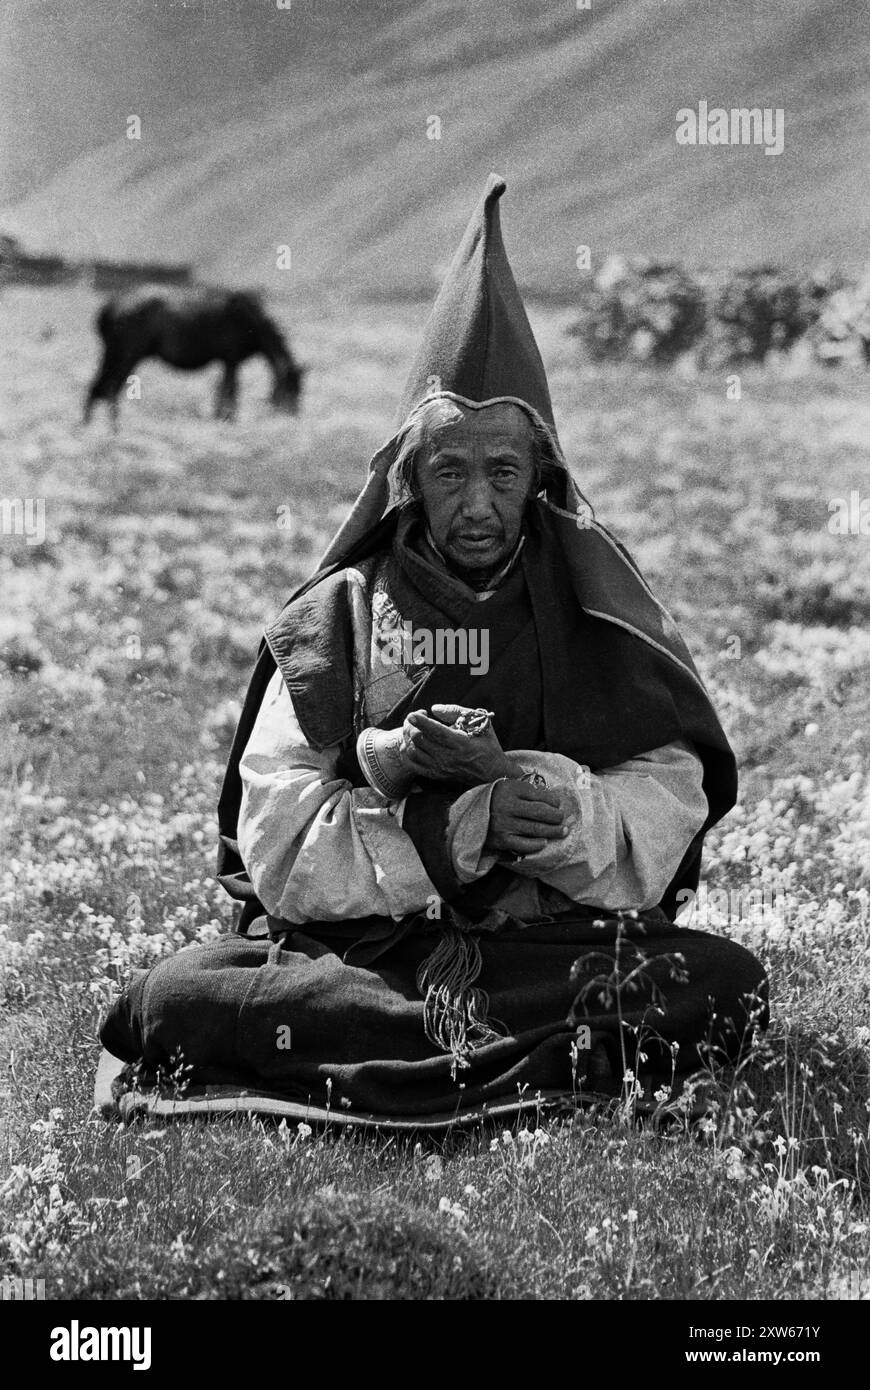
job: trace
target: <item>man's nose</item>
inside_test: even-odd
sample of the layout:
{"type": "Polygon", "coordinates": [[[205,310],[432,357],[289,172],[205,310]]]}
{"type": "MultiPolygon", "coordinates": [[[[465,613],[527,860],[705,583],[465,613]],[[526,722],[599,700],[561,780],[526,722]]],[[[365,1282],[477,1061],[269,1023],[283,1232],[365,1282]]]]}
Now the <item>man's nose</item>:
{"type": "Polygon", "coordinates": [[[463,493],[462,504],[462,513],[469,519],[481,519],[490,515],[493,509],[492,489],[489,482],[486,478],[468,479],[463,493]]]}

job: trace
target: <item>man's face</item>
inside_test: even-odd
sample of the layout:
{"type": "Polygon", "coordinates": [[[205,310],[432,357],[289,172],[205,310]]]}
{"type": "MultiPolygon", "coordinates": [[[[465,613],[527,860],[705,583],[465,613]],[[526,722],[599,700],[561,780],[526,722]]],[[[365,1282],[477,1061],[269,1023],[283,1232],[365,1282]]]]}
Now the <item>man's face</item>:
{"type": "Polygon", "coordinates": [[[461,570],[484,571],[497,568],[511,553],[519,537],[523,515],[535,474],[533,429],[529,418],[520,407],[504,403],[473,410],[450,403],[427,431],[426,444],[417,465],[416,480],[432,537],[446,559],[461,570]]]}

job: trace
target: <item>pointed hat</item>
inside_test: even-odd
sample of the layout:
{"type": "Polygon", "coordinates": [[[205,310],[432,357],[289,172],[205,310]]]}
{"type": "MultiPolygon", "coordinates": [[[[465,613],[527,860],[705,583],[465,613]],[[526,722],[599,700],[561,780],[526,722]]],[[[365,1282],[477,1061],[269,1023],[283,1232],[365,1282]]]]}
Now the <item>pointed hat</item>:
{"type": "Polygon", "coordinates": [[[389,472],[406,432],[424,403],[447,398],[473,409],[503,401],[519,405],[544,432],[552,449],[551,472],[558,471],[560,501],[575,508],[580,498],[566,469],[556,433],[545,369],[505,251],[500,228],[499,201],[507,186],[504,178],[491,173],[483,195],[471,217],[431,311],[401,399],[395,435],[372,457],[366,484],[323,558],[319,570],[337,563],[382,517],[390,504],[389,472]]]}
{"type": "Polygon", "coordinates": [[[504,248],[500,226],[499,201],[506,189],[505,179],[491,173],[485,191],[471,217],[430,314],[401,402],[397,424],[401,426],[424,400],[444,393],[478,405],[508,398],[532,410],[555,437],[555,426],[544,366],[504,248]]]}

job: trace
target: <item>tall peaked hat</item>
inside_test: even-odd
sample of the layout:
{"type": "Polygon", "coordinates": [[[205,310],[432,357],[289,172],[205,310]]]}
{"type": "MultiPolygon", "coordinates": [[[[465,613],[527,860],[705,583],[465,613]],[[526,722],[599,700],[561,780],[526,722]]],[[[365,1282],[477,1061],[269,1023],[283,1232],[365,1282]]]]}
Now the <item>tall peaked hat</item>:
{"type": "Polygon", "coordinates": [[[545,369],[505,251],[500,225],[499,201],[506,190],[506,180],[491,173],[483,195],[471,217],[431,311],[401,401],[397,423],[399,427],[425,398],[446,392],[477,404],[508,398],[529,406],[555,436],[555,425],[545,369]]]}
{"type": "Polygon", "coordinates": [[[371,459],[367,480],[352,509],[321,560],[318,573],[342,560],[383,517],[390,504],[389,472],[410,423],[424,402],[441,399],[452,400],[472,409],[505,400],[520,406],[544,430],[553,451],[548,481],[555,479],[562,504],[575,509],[581,497],[566,469],[558,441],[544,365],[506,254],[500,229],[499,200],[507,188],[504,178],[490,173],[485,192],[475,208],[434,303],[401,400],[394,434],[371,459]]]}

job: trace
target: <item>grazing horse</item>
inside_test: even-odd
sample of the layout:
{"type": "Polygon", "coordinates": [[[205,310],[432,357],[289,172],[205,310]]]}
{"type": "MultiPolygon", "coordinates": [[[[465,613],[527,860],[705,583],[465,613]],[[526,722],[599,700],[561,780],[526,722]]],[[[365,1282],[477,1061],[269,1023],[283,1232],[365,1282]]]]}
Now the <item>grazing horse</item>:
{"type": "Polygon", "coordinates": [[[233,419],[236,411],[238,366],[256,354],[267,358],[274,377],[272,405],[296,414],[304,369],[295,363],[281,331],[265,312],[256,293],[206,288],[145,287],[108,300],[97,314],[96,326],[104,345],[103,359],[85,399],[84,419],[87,424],[95,402],[103,399],[109,406],[113,421],[117,423],[117,397],[124,383],[139,362],[155,357],[180,370],[198,370],[217,360],[224,365],[216,396],[216,418],[233,419]]]}

